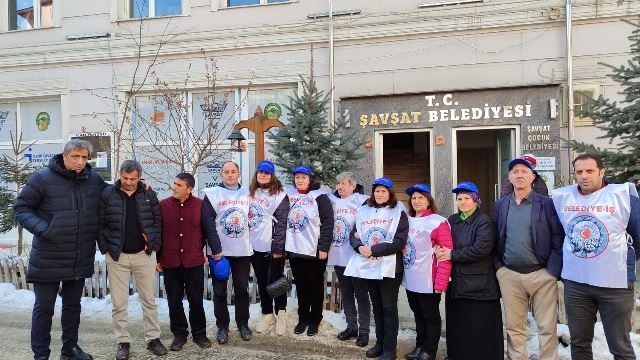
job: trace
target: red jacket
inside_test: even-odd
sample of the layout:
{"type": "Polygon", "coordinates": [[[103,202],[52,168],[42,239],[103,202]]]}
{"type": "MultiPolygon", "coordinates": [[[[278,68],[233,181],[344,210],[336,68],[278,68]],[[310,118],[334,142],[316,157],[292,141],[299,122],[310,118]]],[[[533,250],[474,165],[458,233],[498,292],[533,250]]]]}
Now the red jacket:
{"type": "Polygon", "coordinates": [[[202,266],[205,262],[205,258],[203,250],[205,242],[202,234],[201,223],[201,216],[202,200],[190,194],[188,199],[183,203],[173,197],[169,197],[160,201],[161,214],[162,218],[162,245],[158,261],[163,268],[176,268],[180,267],[191,268],[198,266],[202,266]]]}
{"type": "MultiPolygon", "coordinates": [[[[451,261],[448,260],[444,261],[438,261],[434,253],[432,263],[432,274],[434,286],[434,289],[438,291],[445,292],[447,289],[448,284],[452,267],[451,261]]],[[[451,249],[453,247],[450,227],[447,221],[443,221],[438,227],[431,232],[431,241],[432,247],[437,245],[451,249]]],[[[430,209],[423,213],[422,217],[434,214],[430,209]]]]}

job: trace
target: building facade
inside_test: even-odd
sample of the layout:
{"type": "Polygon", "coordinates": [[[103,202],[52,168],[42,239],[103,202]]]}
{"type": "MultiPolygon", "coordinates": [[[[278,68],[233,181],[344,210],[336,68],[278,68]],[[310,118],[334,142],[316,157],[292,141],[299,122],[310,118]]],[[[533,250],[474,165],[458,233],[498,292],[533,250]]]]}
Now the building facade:
{"type": "MultiPolygon", "coordinates": [[[[3,86],[0,95],[0,153],[11,154],[11,138],[21,133],[28,160],[44,164],[72,136],[90,139],[98,150],[91,164],[107,179],[113,179],[116,159],[136,156],[162,195],[182,163],[177,158],[198,147],[207,128],[216,147],[198,169],[198,188],[218,182],[220,162],[228,158],[241,162],[244,183],[248,183],[253,171],[253,136],[245,131],[247,152],[230,152],[226,137],[236,122],[251,117],[256,107],[279,104],[286,124],[288,96],[299,90],[301,78],[313,77],[322,90],[333,93],[335,116],[345,117],[365,139],[365,157],[358,170],[365,185],[382,174],[394,178],[400,187],[419,181],[430,185],[445,214],[453,210],[452,185],[461,180],[475,181],[488,202],[497,196],[508,159],[530,152],[540,158],[538,169],[551,187],[566,184],[569,180],[569,153],[562,144],[568,136],[569,98],[579,110],[586,96],[618,97],[618,87],[606,77],[608,69],[599,63],[618,65],[628,60],[630,25],[621,20],[638,21],[639,2],[611,0],[571,1],[572,95],[568,93],[566,3],[562,1],[451,0],[406,0],[384,1],[360,0],[116,0],[102,1],[58,0],[0,0],[0,76],[3,86]],[[212,119],[220,124],[211,128],[212,119]]],[[[575,138],[593,141],[606,148],[590,119],[575,118],[575,138]]]]}

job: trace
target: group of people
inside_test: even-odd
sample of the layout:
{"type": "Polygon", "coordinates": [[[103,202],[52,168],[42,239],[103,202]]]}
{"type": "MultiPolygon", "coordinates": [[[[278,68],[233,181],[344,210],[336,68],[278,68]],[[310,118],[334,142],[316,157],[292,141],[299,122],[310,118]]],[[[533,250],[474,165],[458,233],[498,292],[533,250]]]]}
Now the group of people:
{"type": "Polygon", "coordinates": [[[248,188],[241,187],[239,165],[230,161],[223,163],[220,186],[205,189],[202,200],[192,194],[196,181],[188,172],[175,175],[171,196],[160,201],[150,186],[142,181],[142,166],[132,159],[121,163],[118,180],[112,185],[106,184],[87,163],[92,151],[91,143],[72,139],[47,167],[35,174],[20,193],[13,209],[20,224],[34,234],[26,281],[33,282],[36,298],[32,315],[31,345],[35,359],[49,359],[53,310],[58,291],[63,299],[61,359],[93,359],[77,345],[81,297],[85,278],[92,276],[96,243],[106,258],[118,359],[129,359],[131,339],[127,319],[130,275],[134,275],[144,316],[144,335],[148,350],[157,356],[168,353],[162,342],[155,300],[155,271],[163,271],[173,338],[169,350],[180,351],[190,337],[201,349],[213,346],[207,335],[203,296],[204,263],[210,263],[214,295],[214,310],[218,344],[228,343],[230,318],[227,303],[227,281],[232,274],[236,324],[241,340],[250,341],[248,282],[252,265],[258,285],[262,314],[253,330],[284,335],[288,330],[286,293],[272,298],[267,288],[283,276],[286,257],[292,270],[298,303],[298,321],[292,333],[313,336],[319,332],[326,289],[324,275],[327,265],[333,266],[337,274],[347,327],[336,335],[341,341],[356,339],[356,346],[369,346],[370,313],[373,309],[376,342],[364,352],[368,358],[395,359],[399,326],[398,293],[402,284],[415,320],[416,346],[405,359],[435,360],[442,326],[439,307],[443,292],[445,297],[447,356],[451,360],[504,358],[503,323],[506,330],[508,359],[527,359],[527,314],[531,312],[538,328],[539,359],[557,359],[557,280],[562,278],[573,359],[590,359],[596,313],[600,313],[610,351],[615,359],[636,359],[629,338],[636,260],[640,254],[640,202],[633,186],[605,183],[603,162],[595,155],[583,154],[572,161],[577,184],[554,190],[551,197],[538,193],[535,157],[528,155],[510,161],[508,180],[514,190],[495,202],[492,218],[483,212],[478,187],[467,180],[454,187],[457,211],[447,218],[441,216],[428,186],[419,183],[403,190],[411,198],[406,206],[397,199],[392,180],[382,177],[372,183],[369,197],[350,171],[338,175],[335,193],[322,192],[311,168],[302,164],[292,171],[293,187],[285,188],[277,178],[274,164],[266,160],[259,164],[248,188]],[[181,302],[186,294],[189,305],[188,320],[181,302]]]}

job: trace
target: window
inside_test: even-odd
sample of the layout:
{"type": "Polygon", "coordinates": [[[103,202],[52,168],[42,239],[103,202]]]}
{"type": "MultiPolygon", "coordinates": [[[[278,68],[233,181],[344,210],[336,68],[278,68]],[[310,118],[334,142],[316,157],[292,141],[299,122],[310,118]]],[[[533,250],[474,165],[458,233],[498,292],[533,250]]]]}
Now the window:
{"type": "Polygon", "coordinates": [[[300,0],[211,0],[211,10],[214,11],[221,9],[230,8],[250,6],[255,6],[275,4],[279,4],[294,3],[300,0]]]}
{"type": "Polygon", "coordinates": [[[593,110],[593,100],[595,100],[600,96],[599,86],[581,86],[579,85],[574,87],[573,94],[573,101],[574,119],[575,125],[580,125],[589,126],[594,124],[593,119],[580,115],[584,112],[593,110]]]}
{"type": "Polygon", "coordinates": [[[8,30],[22,30],[42,28],[49,28],[54,26],[54,11],[53,0],[9,0],[9,25],[8,30]]]}
{"type": "Polygon", "coordinates": [[[63,130],[61,104],[60,97],[25,102],[19,101],[0,103],[0,153],[13,156],[12,145],[12,139],[16,140],[16,132],[22,139],[21,147],[29,146],[23,155],[25,160],[39,166],[46,165],[53,156],[61,152],[63,143],[62,136],[63,130]]]}
{"type": "Polygon", "coordinates": [[[262,5],[266,4],[279,3],[287,2],[290,0],[227,0],[227,6],[230,7],[244,6],[255,5],[262,5]]]}
{"type": "Polygon", "coordinates": [[[142,18],[151,17],[172,16],[183,15],[182,0],[129,0],[129,18],[142,18]]]}

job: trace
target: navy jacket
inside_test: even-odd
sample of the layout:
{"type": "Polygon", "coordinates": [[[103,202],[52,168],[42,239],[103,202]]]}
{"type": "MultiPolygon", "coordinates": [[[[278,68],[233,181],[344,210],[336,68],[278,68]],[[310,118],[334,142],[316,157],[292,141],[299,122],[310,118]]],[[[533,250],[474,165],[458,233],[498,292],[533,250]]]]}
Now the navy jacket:
{"type": "MultiPolygon", "coordinates": [[[[562,249],[565,233],[555,210],[552,199],[532,191],[531,194],[533,202],[532,209],[531,228],[533,247],[538,261],[547,268],[548,272],[558,278],[560,277],[562,266],[562,249]]],[[[504,255],[506,231],[506,224],[509,206],[510,196],[505,196],[497,201],[494,207],[494,221],[498,240],[497,257],[495,263],[496,270],[503,266],[502,260],[504,255]]]]}
{"type": "Polygon", "coordinates": [[[106,184],[91,168],[89,164],[79,173],[65,168],[61,153],[51,159],[47,167],[40,170],[30,178],[18,196],[13,207],[17,220],[25,229],[34,234],[27,273],[27,282],[55,282],[69,280],[76,280],[91,277],[94,271],[94,260],[98,227],[98,206],[100,192],[106,184]]]}
{"type": "MultiPolygon", "coordinates": [[[[99,213],[100,229],[97,240],[99,249],[104,255],[107,251],[114,261],[118,261],[121,254],[124,242],[126,213],[126,194],[120,189],[121,183],[119,179],[112,185],[107,187],[103,190],[100,198],[99,213]]],[[[146,251],[149,255],[154,251],[158,252],[161,247],[162,222],[160,206],[156,193],[152,190],[145,188],[142,182],[138,182],[136,191],[134,194],[138,210],[137,214],[139,222],[140,229],[145,237],[147,246],[146,251]]]]}

